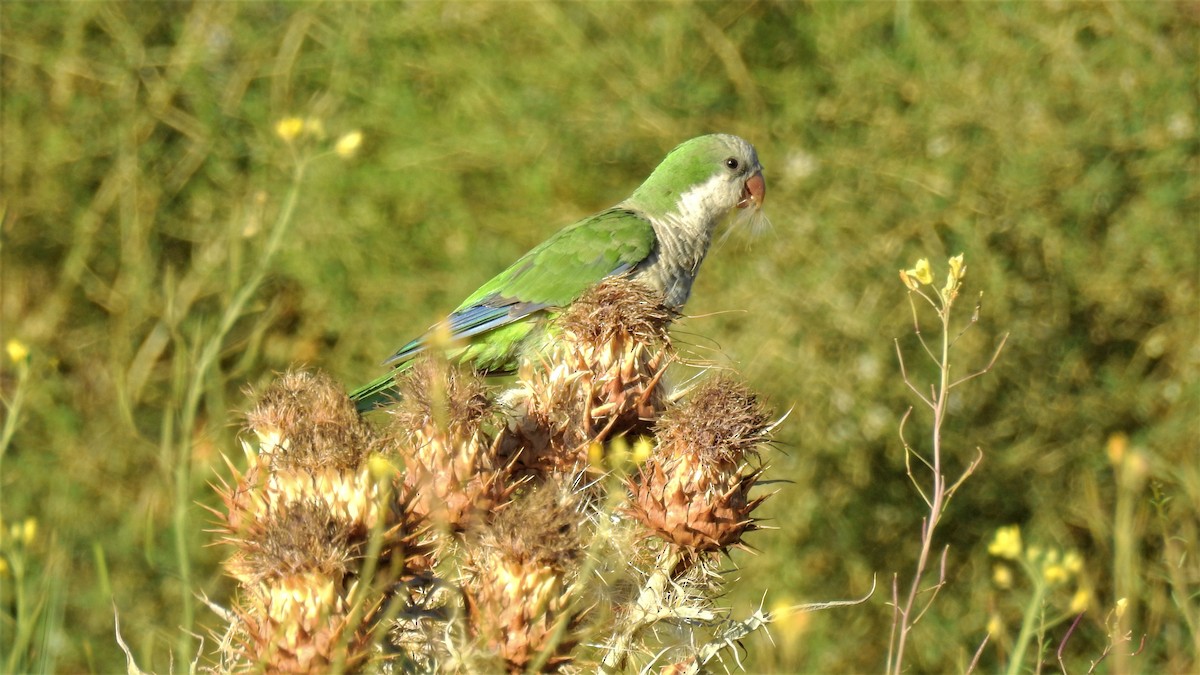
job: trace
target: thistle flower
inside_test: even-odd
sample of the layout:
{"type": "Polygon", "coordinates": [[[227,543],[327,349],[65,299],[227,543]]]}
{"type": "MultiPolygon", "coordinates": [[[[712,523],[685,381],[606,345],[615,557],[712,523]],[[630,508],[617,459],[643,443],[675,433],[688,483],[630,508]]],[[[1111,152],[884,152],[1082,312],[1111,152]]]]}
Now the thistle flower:
{"type": "Polygon", "coordinates": [[[570,489],[548,482],[502,511],[491,525],[472,532],[467,550],[469,572],[463,586],[470,632],[501,657],[510,672],[523,672],[538,655],[547,650],[551,652],[545,667],[554,669],[567,663],[577,638],[569,634],[555,643],[555,627],[560,620],[577,626],[580,616],[568,616],[579,562],[583,556],[582,533],[585,518],[579,511],[577,496],[570,489]]]}
{"type": "Polygon", "coordinates": [[[507,472],[497,455],[497,448],[484,428],[494,410],[478,377],[427,359],[419,362],[402,376],[400,401],[391,411],[392,417],[385,445],[393,447],[405,464],[404,487],[414,496],[410,508],[415,517],[425,519],[453,531],[463,531],[477,515],[489,512],[508,497],[512,490],[506,483],[507,472]]]}
{"type": "MultiPolygon", "coordinates": [[[[251,663],[264,663],[270,670],[282,672],[309,672],[326,668],[339,660],[354,662],[364,660],[369,655],[363,650],[338,651],[338,646],[348,625],[349,596],[353,589],[352,561],[362,555],[365,541],[352,539],[333,513],[323,504],[314,502],[296,502],[251,528],[235,540],[239,550],[226,562],[226,569],[241,582],[242,599],[234,611],[241,621],[242,657],[251,663]]],[[[370,630],[363,630],[355,642],[366,643],[370,630]]]]}
{"type": "Polygon", "coordinates": [[[382,535],[380,558],[403,570],[422,566],[425,551],[415,541],[420,532],[405,519],[404,503],[392,501],[394,477],[369,460],[377,439],[373,430],[360,418],[344,392],[326,375],[291,371],[281,376],[263,393],[247,420],[259,443],[242,442],[251,465],[243,473],[233,470],[233,484],[218,489],[226,510],[219,513],[223,543],[235,547],[224,568],[240,585],[240,599],[234,610],[241,639],[240,659],[271,671],[304,672],[326,669],[339,662],[351,667],[365,660],[376,626],[369,611],[382,605],[384,596],[366,597],[367,617],[351,626],[349,604],[362,571],[360,566],[373,530],[382,535]]]}
{"type": "Polygon", "coordinates": [[[516,412],[510,433],[520,441],[521,463],[535,472],[565,470],[586,465],[588,443],[624,434],[639,435],[649,432],[654,420],[666,405],[662,378],[673,354],[667,330],[675,314],[662,304],[660,296],[643,284],[623,278],[605,280],[587,292],[559,318],[552,339],[538,360],[526,363],[520,373],[520,385],[507,401],[516,412]]]}
{"type": "Polygon", "coordinates": [[[665,540],[687,551],[695,552],[725,550],[732,546],[743,546],[742,535],[756,528],[751,513],[766,497],[751,498],[749,494],[757,481],[762,469],[748,470],[747,462],[768,439],[769,418],[763,405],[742,385],[725,378],[716,378],[701,385],[685,403],[666,412],[658,423],[658,448],[643,467],[638,478],[627,483],[633,494],[630,514],[665,540]]]}

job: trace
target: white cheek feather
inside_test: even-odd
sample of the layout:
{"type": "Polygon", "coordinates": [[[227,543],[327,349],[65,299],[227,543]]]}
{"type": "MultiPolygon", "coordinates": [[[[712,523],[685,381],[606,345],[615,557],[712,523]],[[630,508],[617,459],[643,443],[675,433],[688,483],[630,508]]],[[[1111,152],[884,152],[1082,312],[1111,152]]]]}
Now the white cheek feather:
{"type": "Polygon", "coordinates": [[[707,252],[715,228],[721,218],[735,206],[741,195],[740,187],[726,175],[718,173],[703,183],[681,194],[674,210],[660,219],[651,219],[658,238],[658,249],[641,271],[642,276],[665,293],[667,305],[679,308],[687,301],[697,271],[707,252]]]}
{"type": "Polygon", "coordinates": [[[733,183],[724,175],[717,173],[704,182],[683,193],[677,202],[676,212],[671,216],[674,222],[694,234],[697,227],[707,228],[710,234],[720,216],[736,204],[729,194],[733,183]]]}

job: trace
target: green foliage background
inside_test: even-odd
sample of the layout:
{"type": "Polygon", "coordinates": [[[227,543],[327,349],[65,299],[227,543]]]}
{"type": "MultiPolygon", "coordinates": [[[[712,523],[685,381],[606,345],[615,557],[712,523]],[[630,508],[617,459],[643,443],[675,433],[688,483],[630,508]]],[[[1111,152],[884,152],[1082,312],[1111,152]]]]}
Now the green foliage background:
{"type": "MultiPolygon", "coordinates": [[[[1105,645],[1104,614],[1118,597],[1130,597],[1133,636],[1147,635],[1145,651],[1120,663],[1129,670],[1186,672],[1197,668],[1200,367],[1197,62],[1200,11],[1195,3],[1022,4],[824,3],[91,3],[5,2],[0,8],[3,176],[1,332],[31,348],[27,397],[0,479],[4,525],[38,519],[29,582],[41,604],[36,637],[14,669],[115,671],[125,666],[113,636],[114,607],[140,666],[163,671],[195,651],[180,625],[201,632],[219,622],[192,596],[228,597],[205,523],[223,453],[233,456],[245,389],[296,363],[324,368],[352,387],[378,373],[378,361],[555,228],[623,198],[677,141],[714,130],[740,134],[757,144],[767,177],[772,230],[756,238],[737,233],[711,253],[678,336],[695,354],[732,365],[780,410],[790,409],[770,475],[787,481],[766,508],[778,529],[753,535],[760,556],[733,555],[743,576],[732,602],[740,608],[863,596],[877,575],[881,588],[866,604],[805,616],[747,644],[752,670],[828,672],[881,669],[887,650],[891,575],[911,575],[923,506],[907,477],[896,425],[912,399],[900,377],[893,338],[900,338],[911,377],[922,387],[933,372],[921,358],[898,269],[964,252],[968,268],[961,322],[982,291],[980,321],[958,344],[955,373],[984,365],[1004,332],[1012,336],[996,368],[953,398],[946,445],[951,469],[962,469],[980,447],[984,463],[950,505],[939,543],[949,545],[947,585],[914,634],[909,661],[919,672],[963,669],[994,618],[1015,632],[1023,588],[996,589],[985,547],[997,527],[1020,523],[1027,542],[1080,551],[1093,602],[1068,648],[1069,663],[1083,671],[1105,645]],[[289,188],[289,152],[272,127],[289,114],[321,119],[331,138],[361,128],[365,144],[355,159],[323,158],[306,177],[293,225],[262,286],[226,336],[215,368],[196,371],[201,349],[238,290],[262,262],[266,234],[289,188]],[[1133,470],[1123,484],[1107,451],[1125,434],[1133,470]],[[188,383],[203,385],[194,425],[185,414],[188,383]]],[[[1006,642],[1001,632],[983,653],[982,668],[998,669],[1006,642]]],[[[917,412],[907,435],[922,450],[929,422],[917,412]]],[[[17,368],[4,360],[3,396],[12,401],[17,368]]],[[[1062,624],[1048,632],[1048,660],[1064,634],[1062,624]]],[[[15,626],[5,617],[2,651],[11,648],[15,626]]],[[[0,591],[11,615],[13,576],[0,591]]]]}

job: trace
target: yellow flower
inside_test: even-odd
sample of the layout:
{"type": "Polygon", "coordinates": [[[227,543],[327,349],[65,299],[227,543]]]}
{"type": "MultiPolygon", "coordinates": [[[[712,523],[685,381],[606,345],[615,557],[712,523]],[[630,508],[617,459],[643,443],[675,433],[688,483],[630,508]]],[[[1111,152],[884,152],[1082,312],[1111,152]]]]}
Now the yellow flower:
{"type": "Polygon", "coordinates": [[[15,364],[23,362],[29,357],[29,349],[24,343],[14,338],[8,340],[5,346],[9,359],[15,364]]]}
{"type": "Polygon", "coordinates": [[[1071,613],[1078,614],[1086,610],[1090,604],[1091,594],[1089,590],[1080,587],[1074,594],[1070,603],[1069,609],[1071,613]]]}
{"type": "Polygon", "coordinates": [[[1022,549],[1022,543],[1019,525],[1012,525],[997,529],[994,539],[988,546],[988,551],[991,555],[1002,558],[1014,560],[1020,557],[1022,549]]]}
{"type": "Polygon", "coordinates": [[[945,303],[950,303],[957,297],[958,291],[961,285],[961,280],[965,274],[965,267],[963,264],[963,255],[960,254],[949,259],[949,270],[946,283],[941,292],[941,296],[945,303]]]}
{"type": "Polygon", "coordinates": [[[1120,619],[1126,611],[1127,605],[1127,599],[1123,597],[1117,600],[1116,605],[1114,609],[1115,618],[1120,619]]]}
{"type": "Polygon", "coordinates": [[[949,259],[950,277],[955,280],[960,280],[965,276],[966,268],[964,264],[964,255],[960,253],[960,254],[949,259]]]}
{"type": "Polygon", "coordinates": [[[989,635],[1000,635],[1004,630],[1004,624],[998,615],[993,614],[990,618],[987,624],[986,629],[989,635]]]}
{"type": "Polygon", "coordinates": [[[1116,432],[1108,437],[1106,449],[1110,462],[1114,466],[1120,466],[1125,456],[1128,446],[1128,436],[1122,432],[1116,432]]]}
{"type": "Polygon", "coordinates": [[[916,264],[914,268],[904,271],[907,276],[914,278],[922,284],[928,285],[932,283],[933,279],[932,271],[928,259],[922,258],[916,264]]]}
{"type": "Polygon", "coordinates": [[[1083,559],[1077,551],[1071,550],[1064,555],[1063,564],[1066,570],[1073,574],[1079,573],[1083,568],[1083,559]]]}
{"type": "Polygon", "coordinates": [[[588,457],[589,463],[593,468],[604,469],[604,446],[599,442],[592,442],[588,448],[588,457]]]}
{"type": "Polygon", "coordinates": [[[363,138],[363,134],[357,130],[345,134],[339,138],[335,145],[335,153],[342,158],[350,158],[355,154],[361,145],[363,138]]]}
{"type": "Polygon", "coordinates": [[[21,539],[26,546],[29,546],[33,541],[36,536],[37,528],[37,523],[36,519],[32,517],[29,517],[24,521],[21,533],[21,539]]]}
{"type": "Polygon", "coordinates": [[[629,445],[624,437],[615,437],[609,444],[607,462],[607,468],[612,469],[625,469],[630,457],[630,450],[629,445]]]}
{"type": "Polygon", "coordinates": [[[305,128],[305,121],[297,117],[287,117],[278,121],[275,126],[275,133],[283,140],[289,143],[297,138],[305,128]]]}
{"type": "Polygon", "coordinates": [[[1063,565],[1057,563],[1053,563],[1047,565],[1043,570],[1043,577],[1048,585],[1055,585],[1066,581],[1070,576],[1066,569],[1063,565]]]}
{"type": "Polygon", "coordinates": [[[1012,569],[1008,566],[1003,564],[996,564],[994,568],[992,579],[994,584],[999,588],[1003,589],[1007,589],[1011,588],[1013,581],[1012,569]]]}
{"type": "Polygon", "coordinates": [[[389,479],[400,473],[400,469],[386,457],[377,453],[372,453],[368,459],[368,469],[371,475],[375,480],[380,481],[389,479]]]}
{"type": "Polygon", "coordinates": [[[646,461],[650,456],[653,450],[653,444],[649,438],[645,436],[641,436],[634,443],[632,454],[632,458],[635,464],[640,465],[646,461]]]}

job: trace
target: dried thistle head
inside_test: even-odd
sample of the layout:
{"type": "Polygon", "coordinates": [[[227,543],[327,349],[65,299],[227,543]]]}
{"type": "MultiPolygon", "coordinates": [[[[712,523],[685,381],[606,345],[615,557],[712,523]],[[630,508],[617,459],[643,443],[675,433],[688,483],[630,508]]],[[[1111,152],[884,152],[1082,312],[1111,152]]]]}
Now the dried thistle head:
{"type": "MultiPolygon", "coordinates": [[[[243,635],[242,658],[277,672],[308,672],[328,667],[340,659],[355,662],[367,658],[366,650],[338,648],[348,624],[348,599],[352,590],[354,561],[361,556],[365,540],[354,541],[336,515],[321,501],[300,501],[288,505],[229,542],[237,544],[238,550],[226,563],[227,572],[242,583],[240,603],[234,608],[243,635]]],[[[370,631],[364,624],[349,645],[366,645],[370,631]]]]}
{"type": "MultiPolygon", "coordinates": [[[[220,514],[224,543],[234,546],[225,570],[240,583],[240,600],[235,610],[238,632],[243,636],[242,659],[271,671],[306,672],[325,669],[338,660],[351,666],[366,659],[375,625],[369,620],[350,626],[347,609],[372,530],[379,527],[383,540],[382,557],[404,562],[421,550],[413,545],[414,533],[401,522],[404,513],[392,501],[396,470],[380,472],[368,458],[377,441],[374,431],[362,420],[344,392],[323,374],[285,373],[266,390],[247,420],[259,443],[242,442],[251,464],[243,474],[234,470],[233,486],[220,489],[226,511],[220,514]]],[[[373,608],[383,601],[381,596],[367,603],[373,608]]]]}
{"type": "Polygon", "coordinates": [[[662,296],[641,283],[620,276],[599,283],[570,305],[556,320],[545,349],[521,365],[519,389],[509,398],[518,412],[510,434],[520,440],[525,453],[519,460],[535,473],[570,470],[587,462],[583,452],[588,441],[623,434],[637,435],[648,432],[665,401],[662,377],[673,354],[667,328],[677,314],[662,303],[662,296]]]}
{"type": "Polygon", "coordinates": [[[550,650],[547,668],[556,668],[570,661],[570,651],[578,639],[568,634],[554,643],[556,623],[562,620],[574,627],[580,618],[566,615],[570,608],[576,573],[584,552],[583,532],[586,520],[576,496],[570,489],[550,482],[517,500],[497,515],[493,523],[470,532],[466,549],[468,574],[463,584],[469,631],[503,659],[511,672],[523,672],[542,651],[550,650]]]}
{"type": "Polygon", "coordinates": [[[507,475],[485,425],[491,418],[493,407],[481,379],[477,376],[429,359],[422,359],[400,378],[401,400],[390,410],[391,418],[383,445],[394,450],[405,463],[404,488],[411,497],[410,510],[415,517],[453,531],[464,530],[473,518],[489,511],[506,499],[511,490],[506,484],[507,475]]]}
{"type": "Polygon", "coordinates": [[[259,437],[261,454],[271,460],[273,466],[306,470],[319,468],[356,469],[366,457],[374,436],[373,430],[360,416],[343,389],[326,374],[321,372],[289,371],[276,379],[259,398],[256,407],[247,414],[247,427],[259,437]]]}
{"type": "Polygon", "coordinates": [[[689,399],[665,413],[658,423],[658,446],[637,477],[628,481],[632,496],[629,513],[669,543],[691,552],[718,551],[742,544],[742,534],[755,528],[751,513],[766,497],[751,498],[749,494],[762,471],[748,469],[746,462],[767,439],[771,427],[767,410],[745,386],[727,378],[716,378],[699,386],[689,399]]]}

